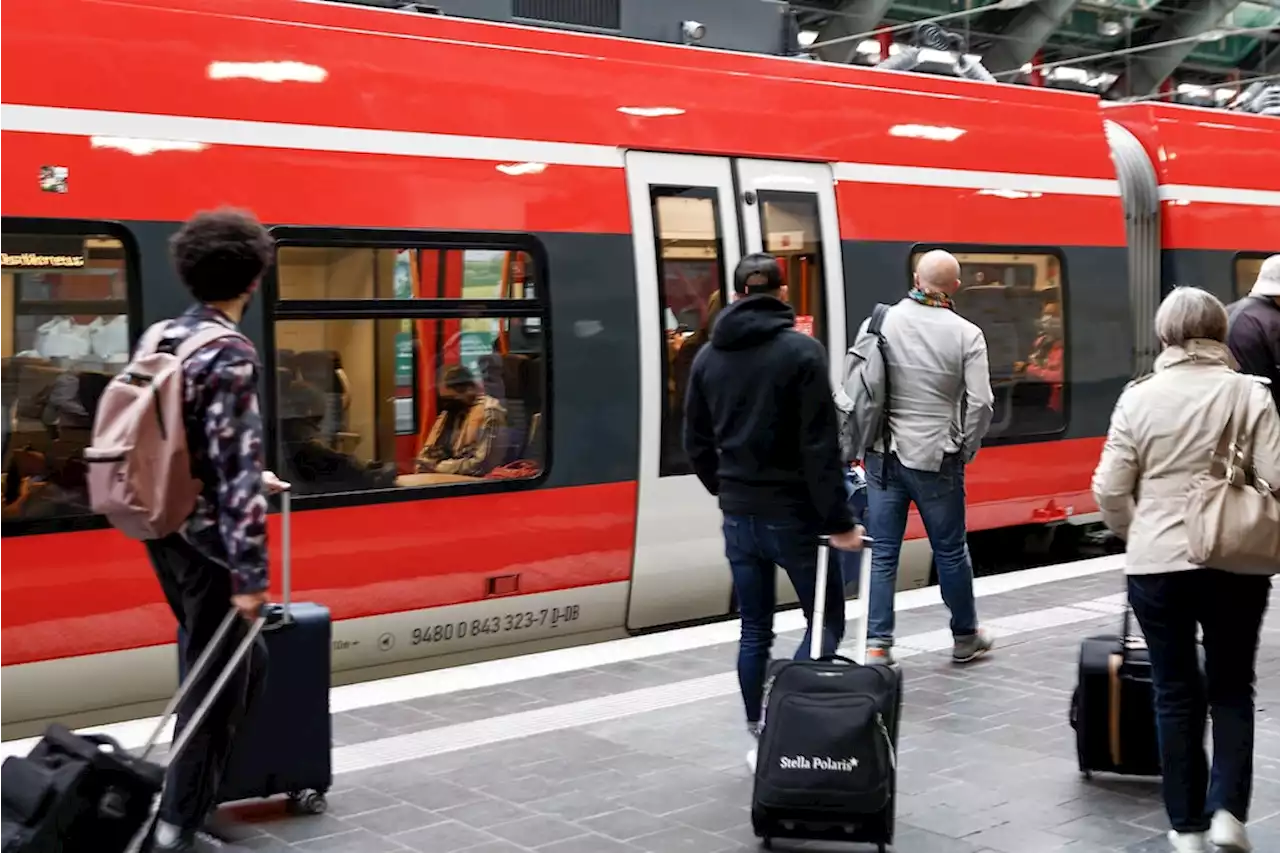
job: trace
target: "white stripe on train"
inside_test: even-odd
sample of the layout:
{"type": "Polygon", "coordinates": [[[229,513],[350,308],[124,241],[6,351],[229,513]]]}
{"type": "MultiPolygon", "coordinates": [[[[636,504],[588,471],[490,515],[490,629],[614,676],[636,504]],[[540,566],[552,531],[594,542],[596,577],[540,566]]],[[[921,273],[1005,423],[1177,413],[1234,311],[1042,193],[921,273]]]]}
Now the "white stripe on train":
{"type": "MultiPolygon", "coordinates": [[[[24,105],[5,105],[0,108],[0,126],[5,130],[153,142],[157,141],[376,154],[608,168],[624,167],[624,149],[605,145],[368,129],[24,105]]],[[[855,163],[841,163],[834,164],[836,180],[859,182],[1112,197],[1120,195],[1117,180],[855,163]]]]}

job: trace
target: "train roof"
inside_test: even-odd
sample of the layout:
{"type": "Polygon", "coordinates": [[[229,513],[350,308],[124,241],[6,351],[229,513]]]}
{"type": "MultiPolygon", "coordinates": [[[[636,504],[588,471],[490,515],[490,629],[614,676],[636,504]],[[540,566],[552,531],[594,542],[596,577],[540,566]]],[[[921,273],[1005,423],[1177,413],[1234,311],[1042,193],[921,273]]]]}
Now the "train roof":
{"type": "MultiPolygon", "coordinates": [[[[1108,179],[1113,175],[1094,97],[1083,94],[715,50],[305,0],[40,0],[14,0],[4,5],[3,103],[128,115],[158,115],[532,140],[579,145],[828,161],[849,161],[1108,179]]],[[[58,121],[31,113],[18,116],[17,129],[40,130],[58,121]]],[[[116,129],[145,131],[147,123],[122,121],[116,129]]]]}

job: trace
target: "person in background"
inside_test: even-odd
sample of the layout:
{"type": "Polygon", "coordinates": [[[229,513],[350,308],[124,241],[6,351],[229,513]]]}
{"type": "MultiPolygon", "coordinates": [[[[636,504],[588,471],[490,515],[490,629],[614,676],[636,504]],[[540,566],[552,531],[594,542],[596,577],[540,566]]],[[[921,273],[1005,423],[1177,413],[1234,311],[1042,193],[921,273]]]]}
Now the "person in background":
{"type": "Polygon", "coordinates": [[[1264,261],[1249,295],[1233,304],[1229,313],[1229,329],[1227,343],[1242,372],[1269,379],[1272,399],[1280,411],[1280,254],[1270,256],[1264,261]]]}
{"type": "Polygon", "coordinates": [[[1064,347],[1063,328],[1060,302],[1051,301],[1045,303],[1039,326],[1039,333],[1027,362],[1015,364],[1015,368],[1031,379],[1048,384],[1052,388],[1047,406],[1054,412],[1062,413],[1062,394],[1064,374],[1064,347]]]}
{"type": "MultiPolygon", "coordinates": [[[[942,599],[950,611],[954,662],[967,663],[987,653],[993,645],[990,635],[979,627],[973,585],[973,572],[966,541],[965,466],[974,459],[994,415],[985,339],[981,329],[955,312],[952,297],[960,285],[960,264],[952,254],[937,249],[924,254],[917,266],[912,289],[885,316],[882,332],[887,342],[890,447],[878,440],[864,461],[868,485],[868,531],[874,542],[868,621],[868,663],[893,663],[894,601],[899,558],[911,503],[916,504],[933,550],[942,599]]],[[[869,320],[862,324],[859,335],[865,334],[869,320]]]]}
{"type": "Polygon", "coordinates": [[[1163,797],[1172,828],[1168,838],[1176,853],[1207,852],[1206,838],[1227,851],[1250,851],[1246,830],[1253,774],[1255,663],[1262,620],[1269,601],[1271,577],[1238,575],[1190,563],[1184,518],[1194,479],[1209,467],[1237,395],[1243,393],[1245,420],[1259,477],[1280,484],[1280,417],[1262,383],[1233,371],[1227,346],[1227,312],[1215,297],[1201,289],[1176,288],[1159,307],[1154,326],[1164,349],[1155,361],[1153,374],[1129,384],[1116,403],[1104,448],[1093,477],[1092,490],[1107,526],[1125,542],[1128,595],[1150,651],[1163,775],[1163,797]],[[1213,764],[1210,770],[1203,747],[1207,711],[1213,719],[1213,764]],[[1197,650],[1197,624],[1202,629],[1207,685],[1201,678],[1197,650]]]}
{"type": "MultiPolygon", "coordinates": [[[[182,363],[185,392],[184,419],[192,470],[204,486],[192,515],[176,534],[144,543],[168,603],[187,633],[185,664],[192,669],[225,617],[229,601],[244,616],[179,709],[178,732],[202,700],[267,598],[268,571],[266,531],[267,494],[289,487],[264,468],[263,427],[257,392],[260,362],[253,345],[241,337],[224,337],[198,350],[182,363]]],[[[251,214],[229,209],[199,213],[171,238],[171,250],[178,275],[197,303],[171,322],[160,339],[158,351],[172,352],[193,334],[214,324],[236,330],[272,259],[274,247],[271,237],[251,214]]],[[[247,662],[228,683],[181,756],[168,767],[152,849],[166,853],[221,849],[199,830],[216,804],[217,791],[233,747],[236,730],[259,694],[267,663],[265,643],[259,638],[247,662]]]]}
{"type": "Polygon", "coordinates": [[[485,393],[474,375],[465,366],[455,365],[446,370],[440,384],[439,395],[441,410],[427,437],[416,463],[418,473],[443,473],[481,477],[495,464],[493,451],[499,431],[505,422],[505,412],[500,402],[485,393]]]}
{"type": "MultiPolygon", "coordinates": [[[[738,674],[749,732],[758,737],[764,681],[773,639],[776,567],[781,565],[794,587],[810,627],[794,656],[799,660],[809,656],[809,631],[823,630],[823,654],[835,652],[844,633],[843,582],[838,561],[830,560],[826,593],[828,605],[820,627],[814,627],[818,535],[827,533],[836,549],[861,548],[861,529],[855,525],[841,468],[837,418],[830,388],[826,354],[819,341],[796,331],[776,258],[758,252],[742,258],[734,274],[735,301],[717,316],[709,344],[698,352],[690,372],[685,408],[684,445],[695,472],[708,491],[720,499],[726,552],[742,617],[738,674]]],[[[754,766],[754,750],[747,760],[754,766]]]]}

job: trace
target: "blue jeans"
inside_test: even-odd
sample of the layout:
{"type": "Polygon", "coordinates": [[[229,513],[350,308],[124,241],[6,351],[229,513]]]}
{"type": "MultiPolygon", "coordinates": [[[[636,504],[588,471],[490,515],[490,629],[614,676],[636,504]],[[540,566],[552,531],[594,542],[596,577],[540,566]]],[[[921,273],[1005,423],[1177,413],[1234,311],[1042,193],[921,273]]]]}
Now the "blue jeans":
{"type": "MultiPolygon", "coordinates": [[[[846,597],[859,597],[863,592],[859,589],[861,550],[849,551],[833,549],[831,553],[831,559],[840,563],[843,572],[845,585],[844,590],[846,597]]],[[[850,469],[845,471],[846,492],[849,505],[856,523],[865,525],[867,505],[867,487],[864,479],[850,469]]]]}
{"type": "Polygon", "coordinates": [[[964,466],[958,455],[946,455],[939,472],[913,470],[902,465],[896,456],[868,453],[865,460],[868,484],[868,533],[874,541],[868,623],[868,640],[871,645],[892,646],[895,622],[894,599],[899,559],[910,505],[915,504],[922,518],[933,552],[942,599],[951,612],[951,633],[957,638],[972,636],[978,629],[972,567],[966,542],[964,466]]]}
{"type": "MultiPolygon", "coordinates": [[[[795,589],[809,626],[794,657],[798,660],[808,659],[816,585],[818,533],[796,521],[726,514],[723,524],[726,551],[741,615],[741,634],[738,659],[738,675],[748,723],[759,722],[764,683],[773,639],[773,624],[776,601],[776,567],[781,565],[795,589]]],[[[839,562],[833,558],[829,563],[822,651],[824,655],[834,654],[844,634],[843,580],[839,562]]]]}
{"type": "Polygon", "coordinates": [[[1270,598],[1270,577],[1233,575],[1212,568],[1128,577],[1129,600],[1149,646],[1163,775],[1163,798],[1172,827],[1179,832],[1201,832],[1208,829],[1213,813],[1223,808],[1242,821],[1247,821],[1252,786],[1255,712],[1254,707],[1255,664],[1261,623],[1270,598]],[[1213,763],[1210,771],[1204,748],[1206,712],[1213,714],[1213,763]],[[1200,677],[1196,640],[1196,624],[1202,626],[1207,680],[1200,677]]]}

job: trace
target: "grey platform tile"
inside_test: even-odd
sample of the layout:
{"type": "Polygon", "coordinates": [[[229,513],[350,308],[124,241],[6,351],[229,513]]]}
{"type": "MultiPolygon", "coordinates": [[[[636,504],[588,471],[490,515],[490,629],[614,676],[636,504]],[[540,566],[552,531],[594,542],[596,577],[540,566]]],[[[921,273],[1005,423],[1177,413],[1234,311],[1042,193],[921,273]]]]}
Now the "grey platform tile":
{"type": "Polygon", "coordinates": [[[654,815],[663,816],[698,803],[710,801],[712,797],[707,795],[669,789],[659,785],[654,787],[632,793],[623,798],[623,804],[654,815]]]}
{"type": "Polygon", "coordinates": [[[327,813],[334,817],[345,818],[393,805],[398,801],[390,795],[364,787],[347,787],[330,791],[327,797],[328,805],[327,813]]]}
{"type": "Polygon", "coordinates": [[[384,836],[378,835],[365,829],[358,829],[298,844],[293,849],[310,853],[406,853],[407,848],[384,836]]]}
{"type": "Polygon", "coordinates": [[[964,841],[1001,853],[1027,853],[1031,851],[1038,853],[1070,853],[1069,849],[1077,840],[1038,829],[1006,823],[965,837],[964,841]]]}
{"type": "Polygon", "coordinates": [[[441,822],[443,818],[434,812],[406,803],[402,803],[351,817],[346,820],[351,825],[361,827],[381,835],[391,835],[441,822]]]}
{"type": "Polygon", "coordinates": [[[527,803],[525,807],[536,812],[557,816],[567,820],[576,821],[617,810],[620,804],[599,792],[569,791],[548,798],[527,803]]]}
{"type": "Polygon", "coordinates": [[[488,842],[473,847],[465,848],[464,853],[528,853],[527,849],[503,840],[488,842]]]}
{"type": "Polygon", "coordinates": [[[587,830],[578,825],[548,815],[533,815],[510,822],[490,827],[488,831],[497,836],[529,848],[538,848],[559,841],[586,834],[587,830]]]}
{"type": "Polygon", "coordinates": [[[291,844],[324,837],[352,829],[353,826],[340,819],[327,815],[288,816],[268,823],[259,824],[267,833],[291,844]]]}
{"type": "Polygon", "coordinates": [[[280,839],[267,835],[261,835],[236,842],[236,848],[255,853],[296,853],[298,848],[280,839]]]}
{"type": "Polygon", "coordinates": [[[426,728],[432,719],[430,715],[403,702],[364,707],[347,713],[350,717],[384,728],[393,729],[411,725],[418,725],[426,728]]]}
{"type": "Polygon", "coordinates": [[[492,835],[455,821],[445,821],[430,826],[395,835],[391,839],[410,849],[424,853],[452,853],[481,845],[487,842],[499,840],[492,835]]]}
{"type": "Polygon", "coordinates": [[[439,811],[439,815],[444,818],[461,822],[474,827],[482,829],[530,816],[537,812],[500,799],[487,796],[473,802],[439,811]]]}
{"type": "Polygon", "coordinates": [[[598,835],[590,834],[558,842],[539,848],[538,853],[640,853],[641,849],[632,845],[598,835]]]}
{"type": "Polygon", "coordinates": [[[431,811],[437,811],[474,802],[485,797],[483,793],[438,779],[429,779],[419,787],[398,790],[395,794],[406,801],[431,811]]]}
{"type": "Polygon", "coordinates": [[[625,841],[658,832],[670,826],[672,818],[658,816],[632,808],[622,808],[615,811],[578,821],[579,824],[597,833],[619,840],[625,841]]]}
{"type": "Polygon", "coordinates": [[[658,832],[633,839],[630,844],[650,853],[719,853],[738,847],[737,843],[724,837],[686,826],[674,826],[658,832]]]}
{"type": "Polygon", "coordinates": [[[1052,828],[1051,833],[1075,839],[1120,847],[1126,846],[1149,839],[1152,835],[1151,830],[1120,821],[1095,815],[1089,815],[1052,828]]]}
{"type": "Polygon", "coordinates": [[[750,824],[750,811],[747,805],[751,800],[747,798],[717,799],[671,813],[667,818],[713,833],[722,833],[739,826],[750,824]]]}

